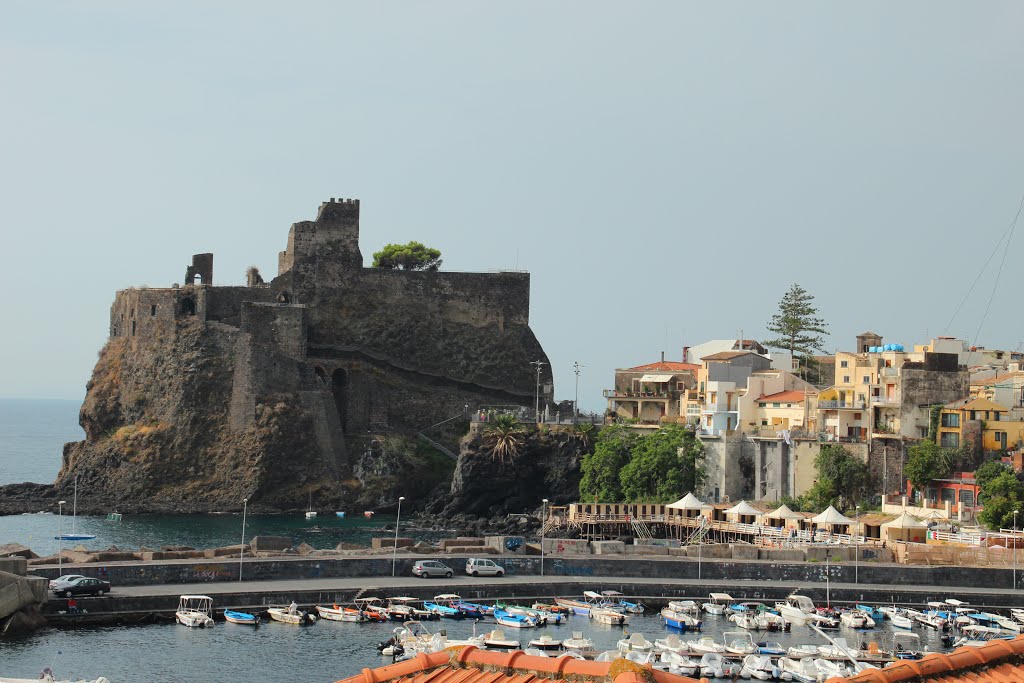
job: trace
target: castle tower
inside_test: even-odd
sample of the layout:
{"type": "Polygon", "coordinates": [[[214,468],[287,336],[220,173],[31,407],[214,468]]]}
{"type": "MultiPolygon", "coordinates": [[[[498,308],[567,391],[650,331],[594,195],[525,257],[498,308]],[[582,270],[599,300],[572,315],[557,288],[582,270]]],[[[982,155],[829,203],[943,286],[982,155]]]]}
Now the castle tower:
{"type": "Polygon", "coordinates": [[[309,303],[318,287],[331,288],[341,286],[346,275],[362,270],[363,261],[359,245],[359,219],[360,203],[358,199],[332,199],[321,204],[315,221],[306,221],[293,224],[289,232],[287,249],[278,255],[279,275],[292,274],[292,287],[295,303],[309,303]]]}
{"type": "Polygon", "coordinates": [[[867,353],[870,347],[881,346],[882,344],[882,337],[876,333],[868,331],[856,336],[856,353],[867,353]]]}

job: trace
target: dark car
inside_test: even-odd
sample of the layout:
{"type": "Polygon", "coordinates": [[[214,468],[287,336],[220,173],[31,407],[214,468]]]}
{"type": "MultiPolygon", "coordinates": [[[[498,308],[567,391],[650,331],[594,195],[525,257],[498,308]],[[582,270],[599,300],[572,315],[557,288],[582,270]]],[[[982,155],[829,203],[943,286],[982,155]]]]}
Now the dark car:
{"type": "Polygon", "coordinates": [[[424,578],[428,578],[432,576],[441,576],[449,578],[453,576],[453,570],[440,562],[429,560],[422,560],[415,563],[412,570],[412,574],[424,578]]]}
{"type": "Polygon", "coordinates": [[[109,582],[99,579],[84,576],[63,583],[53,588],[53,592],[57,595],[65,597],[70,597],[74,595],[99,595],[107,593],[111,590],[111,586],[109,582]]]}

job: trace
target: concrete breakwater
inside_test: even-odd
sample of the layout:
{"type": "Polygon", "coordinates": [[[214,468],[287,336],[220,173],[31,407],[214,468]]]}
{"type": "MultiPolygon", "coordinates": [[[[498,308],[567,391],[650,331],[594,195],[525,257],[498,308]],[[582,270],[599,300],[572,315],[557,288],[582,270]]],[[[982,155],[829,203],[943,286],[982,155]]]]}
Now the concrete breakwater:
{"type": "MultiPolygon", "coordinates": [[[[779,581],[802,584],[826,583],[895,586],[947,586],[952,590],[959,586],[995,590],[1010,590],[1024,583],[1024,573],[1009,569],[944,566],[915,566],[876,563],[786,562],[751,560],[698,559],[690,557],[594,556],[546,557],[543,574],[554,577],[611,578],[641,577],[679,581],[779,581]]],[[[150,561],[118,561],[63,565],[63,572],[87,575],[110,581],[115,587],[160,584],[184,584],[239,581],[240,574],[245,581],[262,581],[391,576],[393,558],[389,555],[355,557],[289,556],[266,558],[246,558],[241,563],[237,557],[150,561]]],[[[541,574],[541,557],[516,555],[508,556],[490,555],[503,566],[507,576],[537,576],[541,574]]],[[[397,575],[408,576],[419,555],[399,554],[394,562],[397,575]]],[[[468,555],[432,556],[450,566],[457,575],[463,573],[468,555]]],[[[30,575],[53,578],[61,572],[56,565],[31,566],[30,575]]]]}
{"type": "Polygon", "coordinates": [[[44,623],[40,613],[40,608],[47,599],[47,580],[34,576],[26,576],[27,564],[23,558],[0,558],[0,637],[14,635],[30,631],[44,623]]]}

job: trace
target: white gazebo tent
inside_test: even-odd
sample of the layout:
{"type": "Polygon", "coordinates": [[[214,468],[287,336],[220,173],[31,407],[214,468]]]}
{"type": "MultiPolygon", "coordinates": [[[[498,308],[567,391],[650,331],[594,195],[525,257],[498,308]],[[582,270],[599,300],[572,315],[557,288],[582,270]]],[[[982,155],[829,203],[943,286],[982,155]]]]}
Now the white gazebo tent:
{"type": "Polygon", "coordinates": [[[763,515],[762,511],[750,505],[747,501],[744,500],[731,508],[727,509],[725,512],[727,516],[731,515],[736,517],[738,523],[750,524],[754,524],[757,517],[763,515]]]}
{"type": "Polygon", "coordinates": [[[926,539],[927,523],[915,517],[905,511],[894,519],[881,525],[885,535],[885,540],[889,541],[922,542],[926,539]]]}
{"type": "Polygon", "coordinates": [[[845,531],[849,531],[850,526],[856,524],[856,520],[847,517],[830,505],[825,511],[814,517],[810,520],[818,527],[828,527],[830,532],[835,533],[837,527],[845,527],[845,531]]]}
{"type": "Polygon", "coordinates": [[[777,509],[771,512],[763,514],[766,525],[771,526],[783,527],[792,526],[788,522],[803,519],[803,515],[793,511],[787,505],[783,504],[777,509]]]}
{"type": "Polygon", "coordinates": [[[691,492],[679,500],[665,506],[670,509],[679,510],[683,512],[685,517],[696,517],[700,515],[701,510],[707,505],[700,500],[691,492]]]}

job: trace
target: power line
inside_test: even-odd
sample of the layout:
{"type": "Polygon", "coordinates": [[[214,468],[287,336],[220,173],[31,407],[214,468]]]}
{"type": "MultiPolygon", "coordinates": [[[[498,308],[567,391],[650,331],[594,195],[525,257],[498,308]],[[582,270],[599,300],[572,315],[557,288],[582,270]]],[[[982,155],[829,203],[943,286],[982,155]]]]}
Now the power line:
{"type": "Polygon", "coordinates": [[[991,306],[999,281],[1016,225],[1020,216],[1022,209],[1024,209],[1024,197],[1023,195],[1020,204],[1010,227],[1004,250],[989,299],[987,303],[985,311],[979,324],[975,337],[974,346],[977,346],[981,331],[991,306]]]}
{"type": "MultiPolygon", "coordinates": [[[[978,276],[974,280],[964,297],[954,311],[952,316],[946,324],[946,328],[942,332],[943,335],[947,334],[956,317],[967,302],[982,276],[1001,246],[1003,241],[1007,239],[1013,232],[1014,227],[1017,223],[1017,216],[1020,216],[1021,208],[1017,207],[1017,215],[1007,228],[999,237],[999,241],[995,243],[995,247],[988,256],[981,268],[978,272],[978,276]]],[[[1024,196],[1021,199],[1021,207],[1024,207],[1024,196]]],[[[1006,252],[1004,252],[1004,260],[1006,257],[1006,252]]]]}

